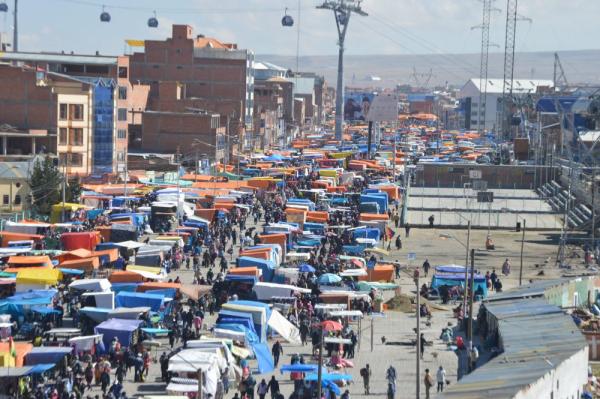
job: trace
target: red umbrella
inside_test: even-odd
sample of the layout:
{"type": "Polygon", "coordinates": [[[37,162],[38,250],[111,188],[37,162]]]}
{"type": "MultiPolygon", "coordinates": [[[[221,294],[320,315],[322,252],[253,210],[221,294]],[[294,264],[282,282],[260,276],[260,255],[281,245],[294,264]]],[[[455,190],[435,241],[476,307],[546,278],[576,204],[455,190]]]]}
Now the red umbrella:
{"type": "Polygon", "coordinates": [[[344,328],[343,327],[340,323],[334,321],[328,320],[321,323],[321,328],[326,331],[340,331],[344,328]]]}

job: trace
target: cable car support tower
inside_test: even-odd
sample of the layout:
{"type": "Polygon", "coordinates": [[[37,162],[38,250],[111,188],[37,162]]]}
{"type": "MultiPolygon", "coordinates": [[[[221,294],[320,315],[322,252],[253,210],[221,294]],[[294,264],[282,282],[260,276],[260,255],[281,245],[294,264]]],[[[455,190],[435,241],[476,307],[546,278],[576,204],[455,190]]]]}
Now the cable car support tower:
{"type": "Polygon", "coordinates": [[[338,58],[338,69],[336,95],[335,137],[336,139],[341,141],[343,137],[342,129],[344,117],[344,96],[343,73],[343,66],[344,46],[345,38],[351,15],[355,13],[362,16],[367,16],[368,14],[362,10],[361,5],[362,0],[326,0],[316,8],[321,9],[333,10],[338,34],[338,45],[339,49],[338,58]]]}

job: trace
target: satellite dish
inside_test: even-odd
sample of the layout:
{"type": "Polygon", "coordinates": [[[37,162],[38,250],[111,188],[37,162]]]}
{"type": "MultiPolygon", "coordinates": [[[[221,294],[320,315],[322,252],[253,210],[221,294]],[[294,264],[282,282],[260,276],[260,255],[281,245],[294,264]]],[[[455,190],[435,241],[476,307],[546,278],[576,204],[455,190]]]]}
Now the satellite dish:
{"type": "Polygon", "coordinates": [[[100,15],[100,21],[103,22],[110,22],[111,20],[111,16],[107,11],[106,13],[105,8],[103,5],[102,9],[102,13],[100,15]]]}
{"type": "Polygon", "coordinates": [[[294,25],[294,21],[292,17],[286,13],[288,9],[286,7],[285,12],[285,14],[281,21],[283,27],[291,27],[294,25]]]}
{"type": "Polygon", "coordinates": [[[158,20],[156,17],[156,13],[154,10],[154,16],[148,19],[147,26],[153,28],[157,28],[159,24],[158,20]]]}

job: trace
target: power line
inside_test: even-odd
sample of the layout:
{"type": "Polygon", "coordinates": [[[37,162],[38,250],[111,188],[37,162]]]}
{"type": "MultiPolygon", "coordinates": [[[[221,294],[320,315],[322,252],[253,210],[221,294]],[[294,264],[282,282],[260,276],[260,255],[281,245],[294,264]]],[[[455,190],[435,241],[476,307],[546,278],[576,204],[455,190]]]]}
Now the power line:
{"type": "MultiPolygon", "coordinates": [[[[282,7],[272,8],[222,8],[218,9],[202,8],[186,8],[164,7],[147,7],[139,6],[117,5],[106,4],[106,2],[99,2],[91,0],[57,0],[57,1],[98,8],[103,8],[116,10],[141,11],[148,13],[155,11],[158,13],[167,14],[235,14],[258,13],[281,13],[282,7]]],[[[298,10],[292,7],[288,9],[292,11],[298,10]]],[[[302,7],[302,8],[307,10],[311,7],[302,7]]]]}

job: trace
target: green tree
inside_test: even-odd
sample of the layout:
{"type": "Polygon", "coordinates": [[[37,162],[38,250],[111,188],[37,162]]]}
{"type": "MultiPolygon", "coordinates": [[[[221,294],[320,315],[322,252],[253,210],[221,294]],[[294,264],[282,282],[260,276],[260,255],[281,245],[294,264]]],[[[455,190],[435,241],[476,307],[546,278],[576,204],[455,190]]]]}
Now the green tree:
{"type": "Polygon", "coordinates": [[[63,178],[55,164],[53,159],[46,155],[44,158],[36,160],[29,180],[32,196],[32,206],[33,210],[42,215],[49,215],[51,211],[51,207],[62,199],[60,190],[63,178]]]}
{"type": "Polygon", "coordinates": [[[77,176],[76,178],[70,179],[67,184],[66,197],[66,201],[72,203],[79,203],[80,196],[82,191],[82,189],[79,178],[77,176]]]}

